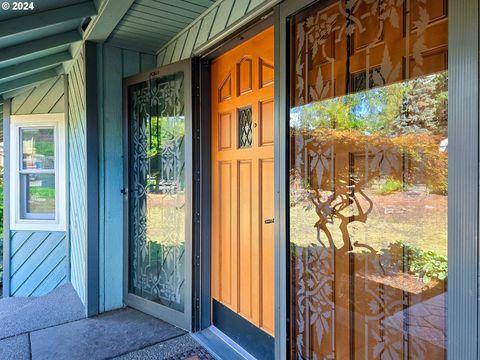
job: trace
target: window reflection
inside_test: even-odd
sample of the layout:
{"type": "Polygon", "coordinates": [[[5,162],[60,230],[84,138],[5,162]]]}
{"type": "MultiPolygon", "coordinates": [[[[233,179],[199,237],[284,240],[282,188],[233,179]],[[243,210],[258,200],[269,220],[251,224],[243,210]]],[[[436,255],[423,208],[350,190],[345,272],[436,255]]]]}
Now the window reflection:
{"type": "Polygon", "coordinates": [[[21,128],[22,169],[54,169],[54,157],[55,153],[54,149],[55,145],[54,138],[54,128],[21,128]]]}
{"type": "Polygon", "coordinates": [[[292,24],[292,51],[297,57],[292,69],[292,94],[290,116],[290,218],[292,358],[304,359],[442,359],[446,357],[446,318],[448,199],[448,74],[446,60],[446,11],[439,2],[387,2],[359,0],[330,2],[328,6],[316,6],[294,17],[292,24]]]}
{"type": "Polygon", "coordinates": [[[47,219],[51,220],[55,219],[56,202],[55,181],[55,132],[54,128],[46,127],[44,128],[32,127],[19,128],[20,142],[20,153],[21,159],[19,159],[20,167],[19,189],[20,193],[20,219],[47,219]]]}
{"type": "Polygon", "coordinates": [[[43,218],[48,219],[55,219],[55,174],[20,174],[20,180],[21,206],[20,206],[22,218],[28,218],[28,216],[42,215],[43,218]]]}
{"type": "Polygon", "coordinates": [[[184,73],[176,73],[131,86],[129,90],[130,158],[130,253],[129,292],[181,312],[185,311],[185,260],[186,214],[185,141],[184,80],[184,73]]]}

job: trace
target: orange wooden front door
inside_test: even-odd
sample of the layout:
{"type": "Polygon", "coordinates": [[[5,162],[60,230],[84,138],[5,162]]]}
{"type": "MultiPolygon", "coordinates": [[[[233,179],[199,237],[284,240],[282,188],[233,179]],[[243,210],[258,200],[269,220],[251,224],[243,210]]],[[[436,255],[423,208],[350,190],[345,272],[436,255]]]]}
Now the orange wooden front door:
{"type": "Polygon", "coordinates": [[[273,73],[274,45],[273,28],[269,28],[214,60],[211,67],[212,113],[212,297],[256,326],[273,336],[274,332],[274,225],[272,221],[274,216],[274,102],[273,73]]]}

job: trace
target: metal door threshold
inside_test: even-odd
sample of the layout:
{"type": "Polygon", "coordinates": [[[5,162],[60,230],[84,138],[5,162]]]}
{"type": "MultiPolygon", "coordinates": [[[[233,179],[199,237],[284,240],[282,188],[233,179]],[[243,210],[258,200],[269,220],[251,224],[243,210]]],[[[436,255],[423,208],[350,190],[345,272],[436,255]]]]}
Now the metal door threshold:
{"type": "Polygon", "coordinates": [[[256,360],[256,358],[251,355],[226,335],[214,326],[211,326],[204,330],[191,335],[218,360],[256,360]]]}

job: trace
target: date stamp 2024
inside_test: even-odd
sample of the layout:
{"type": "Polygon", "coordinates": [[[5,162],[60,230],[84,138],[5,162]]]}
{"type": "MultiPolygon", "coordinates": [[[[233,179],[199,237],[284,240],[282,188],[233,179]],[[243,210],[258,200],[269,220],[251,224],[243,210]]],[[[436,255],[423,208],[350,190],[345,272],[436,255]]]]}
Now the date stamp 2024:
{"type": "Polygon", "coordinates": [[[30,11],[35,9],[35,7],[34,2],[13,2],[4,1],[1,5],[2,10],[21,11],[30,11]]]}

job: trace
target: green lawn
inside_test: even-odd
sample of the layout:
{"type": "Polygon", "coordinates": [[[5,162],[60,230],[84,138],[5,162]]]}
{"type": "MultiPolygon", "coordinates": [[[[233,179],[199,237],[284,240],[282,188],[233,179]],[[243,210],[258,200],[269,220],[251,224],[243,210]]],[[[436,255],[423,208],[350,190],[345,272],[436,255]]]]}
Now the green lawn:
{"type": "Polygon", "coordinates": [[[153,193],[149,193],[148,198],[147,237],[149,241],[162,245],[169,246],[177,246],[183,244],[185,240],[185,205],[184,194],[178,194],[174,196],[166,194],[153,193]]]}

